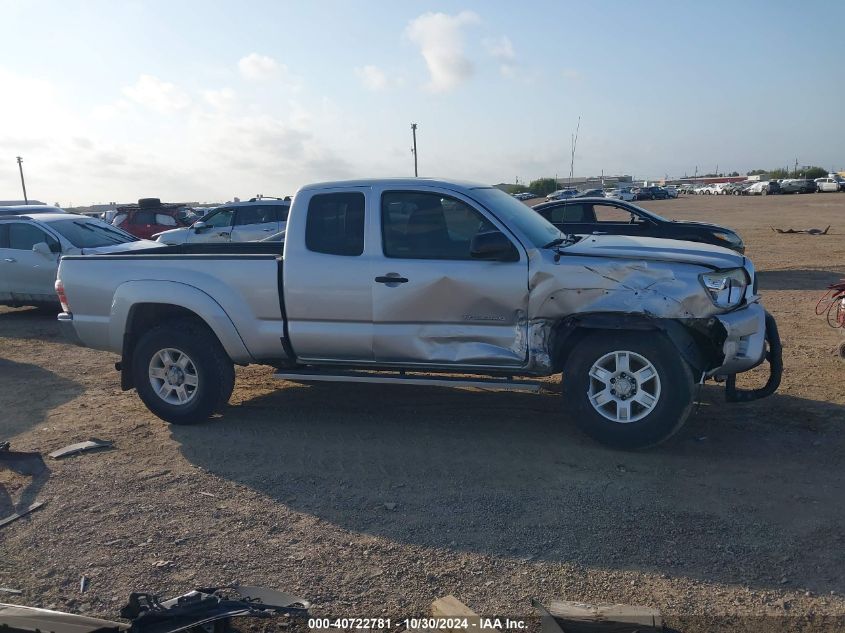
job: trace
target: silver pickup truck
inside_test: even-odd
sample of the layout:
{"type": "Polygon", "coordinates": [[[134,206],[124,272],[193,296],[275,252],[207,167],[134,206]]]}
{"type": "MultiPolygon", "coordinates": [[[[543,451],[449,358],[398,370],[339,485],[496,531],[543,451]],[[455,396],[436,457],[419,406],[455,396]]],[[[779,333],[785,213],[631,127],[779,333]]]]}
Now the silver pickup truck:
{"type": "Polygon", "coordinates": [[[563,411],[588,434],[609,445],[632,448],[658,444],[682,426],[691,411],[695,384],[710,378],[726,380],[728,400],[749,400],[773,393],[781,377],[781,351],[775,322],[759,304],[755,271],[749,259],[724,248],[680,241],[603,235],[565,235],[525,205],[494,187],[421,178],[353,181],[308,185],[295,194],[284,243],[190,244],[112,255],[62,257],[56,287],[64,310],[58,319],[70,336],[82,345],[119,354],[122,388],[135,388],[151,412],[174,424],[201,422],[223,407],[233,391],[235,364],[261,363],[275,367],[278,378],[297,381],[348,381],[538,392],[545,383],[535,378],[562,373],[563,411]],[[737,390],[734,377],[769,359],[769,382],[758,390],[737,390]]]}

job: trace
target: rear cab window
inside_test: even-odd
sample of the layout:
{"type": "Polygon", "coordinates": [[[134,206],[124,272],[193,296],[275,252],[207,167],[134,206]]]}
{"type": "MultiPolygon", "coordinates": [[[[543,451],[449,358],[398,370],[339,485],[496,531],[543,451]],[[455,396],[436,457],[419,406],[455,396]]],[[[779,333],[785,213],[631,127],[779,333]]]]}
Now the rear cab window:
{"type": "Polygon", "coordinates": [[[365,225],[365,195],[359,192],[344,192],[313,195],[309,203],[306,221],[305,240],[306,248],[310,251],[319,253],[343,256],[359,256],[363,254],[365,225]]]}

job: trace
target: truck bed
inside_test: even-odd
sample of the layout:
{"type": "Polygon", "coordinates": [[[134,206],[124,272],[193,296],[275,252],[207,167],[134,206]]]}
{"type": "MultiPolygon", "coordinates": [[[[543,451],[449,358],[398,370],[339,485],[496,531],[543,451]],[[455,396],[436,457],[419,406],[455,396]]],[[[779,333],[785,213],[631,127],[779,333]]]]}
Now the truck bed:
{"type": "Polygon", "coordinates": [[[287,357],[283,341],[286,328],[281,291],[283,262],[280,243],[252,243],[230,244],[191,244],[161,247],[103,255],[65,256],[60,263],[59,276],[69,303],[76,332],[86,346],[122,354],[124,332],[131,329],[132,318],[139,305],[165,304],[179,307],[194,313],[211,327],[234,362],[239,363],[263,362],[272,363],[287,357]]]}

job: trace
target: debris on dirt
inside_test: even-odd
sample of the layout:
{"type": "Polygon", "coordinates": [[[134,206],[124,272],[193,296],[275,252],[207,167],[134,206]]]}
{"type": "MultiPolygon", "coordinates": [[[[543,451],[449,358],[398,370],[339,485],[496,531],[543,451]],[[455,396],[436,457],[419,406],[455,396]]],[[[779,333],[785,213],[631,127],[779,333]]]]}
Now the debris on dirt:
{"type": "Polygon", "coordinates": [[[821,235],[826,235],[831,227],[829,224],[824,230],[818,228],[800,229],[781,229],[769,226],[773,231],[780,234],[798,234],[821,235]]]}
{"type": "Polygon", "coordinates": [[[101,440],[94,437],[89,440],[72,444],[49,453],[49,457],[56,459],[79,453],[97,449],[105,449],[114,447],[111,441],[101,440]]]}
{"type": "Polygon", "coordinates": [[[161,568],[167,568],[175,566],[175,562],[171,560],[157,560],[152,563],[152,567],[161,568]]]}
{"type": "Polygon", "coordinates": [[[582,633],[604,631],[616,633],[634,633],[638,631],[664,631],[662,616],[659,610],[654,608],[622,604],[591,604],[562,600],[552,600],[547,610],[538,600],[532,599],[531,604],[540,611],[543,623],[542,627],[543,633],[582,633]]]}
{"type": "Polygon", "coordinates": [[[392,502],[383,503],[386,510],[392,511],[396,509],[397,505],[396,503],[392,502]]]}
{"type": "Polygon", "coordinates": [[[0,442],[0,468],[5,467],[21,475],[34,476],[43,472],[47,468],[41,455],[36,452],[32,452],[14,451],[10,450],[10,441],[0,442]]]}
{"type": "Polygon", "coordinates": [[[22,594],[22,591],[17,589],[10,588],[4,587],[0,587],[0,593],[6,593],[11,594],[18,595],[22,594]]]}
{"type": "Polygon", "coordinates": [[[1,520],[0,521],[0,528],[1,528],[9,524],[38,509],[43,506],[45,502],[37,501],[29,506],[23,510],[1,520]]]}
{"type": "MultiPolygon", "coordinates": [[[[479,628],[480,624],[480,617],[471,609],[452,595],[449,595],[438,599],[431,603],[431,615],[435,618],[444,618],[447,622],[451,621],[460,622],[465,619],[469,628],[479,628]]],[[[457,624],[453,629],[446,628],[445,630],[455,633],[462,633],[467,629],[457,624]]]]}
{"type": "Polygon", "coordinates": [[[203,491],[200,491],[198,494],[205,496],[212,497],[216,497],[216,495],[212,493],[203,491]]]}
{"type": "Polygon", "coordinates": [[[87,591],[89,584],[89,580],[87,576],[83,575],[82,575],[80,579],[80,583],[79,590],[80,593],[84,593],[87,591]]]}

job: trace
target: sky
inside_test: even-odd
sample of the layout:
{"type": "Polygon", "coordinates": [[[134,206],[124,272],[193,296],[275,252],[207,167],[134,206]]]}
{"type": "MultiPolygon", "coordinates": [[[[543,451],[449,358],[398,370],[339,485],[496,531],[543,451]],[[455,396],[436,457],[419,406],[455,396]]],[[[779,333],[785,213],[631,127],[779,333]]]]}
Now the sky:
{"type": "Polygon", "coordinates": [[[419,174],[494,183],[569,175],[571,139],[581,116],[574,175],[627,174],[643,179],[711,172],[810,164],[845,169],[845,2],[837,0],[803,2],[646,0],[446,1],[124,0],[0,0],[0,200],[22,197],[16,156],[22,156],[29,197],[66,206],[157,197],[170,201],[221,201],[258,194],[284,196],[313,181],[413,175],[411,122],[417,123],[419,174]]]}

